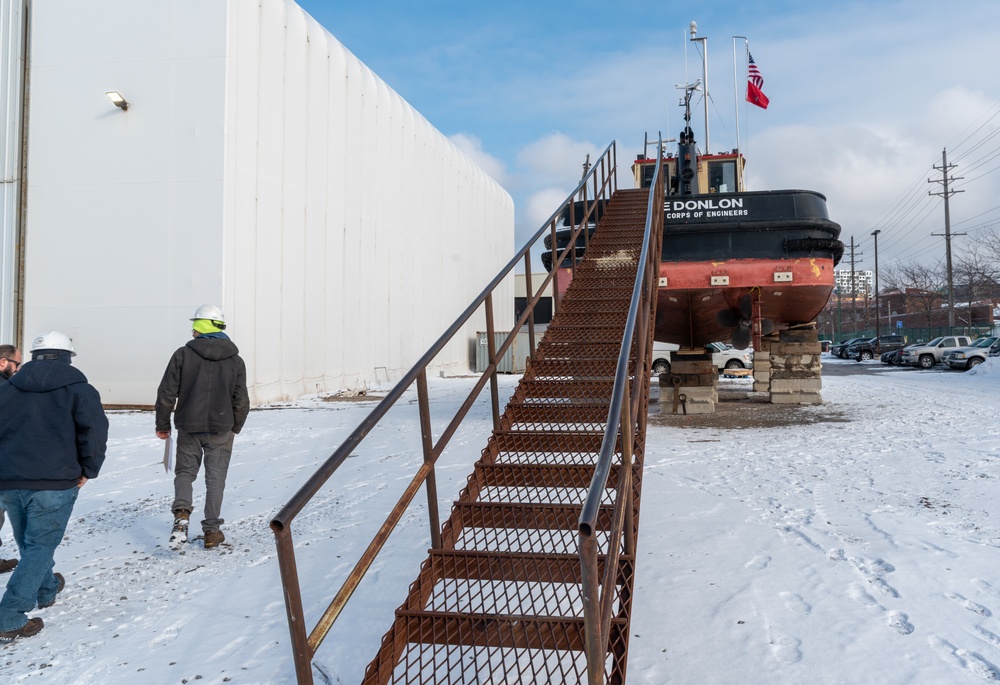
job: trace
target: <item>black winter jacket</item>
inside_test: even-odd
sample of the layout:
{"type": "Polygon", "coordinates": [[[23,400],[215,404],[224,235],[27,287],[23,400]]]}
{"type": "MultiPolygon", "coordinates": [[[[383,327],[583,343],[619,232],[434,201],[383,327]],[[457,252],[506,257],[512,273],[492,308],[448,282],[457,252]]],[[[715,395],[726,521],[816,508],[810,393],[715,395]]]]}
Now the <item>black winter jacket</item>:
{"type": "Polygon", "coordinates": [[[53,360],[36,360],[26,363],[8,382],[0,384],[0,489],[61,490],[76,486],[81,475],[89,479],[97,477],[105,458],[109,424],[103,409],[98,391],[88,383],[84,373],[71,366],[67,357],[53,360]]]}
{"type": "Polygon", "coordinates": [[[158,389],[156,405],[156,431],[170,432],[170,412],[176,407],[174,422],[178,430],[191,433],[209,433],[240,432],[249,413],[249,402],[244,361],[239,357],[237,346],[227,338],[195,337],[172,355],[158,389]]]}

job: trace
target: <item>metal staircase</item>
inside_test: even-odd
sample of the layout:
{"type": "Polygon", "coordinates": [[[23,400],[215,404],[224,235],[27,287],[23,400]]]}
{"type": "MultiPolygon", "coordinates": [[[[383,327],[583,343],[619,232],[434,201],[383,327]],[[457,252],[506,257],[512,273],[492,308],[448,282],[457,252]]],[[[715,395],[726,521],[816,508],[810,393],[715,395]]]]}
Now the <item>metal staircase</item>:
{"type": "MultiPolygon", "coordinates": [[[[647,190],[620,190],[615,193],[558,309],[523,377],[443,527],[441,546],[431,550],[368,671],[364,683],[574,683],[587,681],[582,574],[577,535],[582,508],[594,474],[608,418],[615,372],[639,262],[648,198],[647,190]]],[[[624,682],[635,556],[622,554],[612,575],[615,598],[605,669],[606,682],[624,682]]],[[[607,546],[613,524],[616,495],[622,476],[621,450],[617,448],[597,515],[597,536],[607,546]]],[[[632,456],[632,537],[637,533],[643,434],[632,456]]],[[[636,349],[631,350],[628,370],[648,400],[649,370],[642,367],[636,375],[636,349]]],[[[603,574],[608,554],[597,556],[603,574]]]]}
{"type": "Polygon", "coordinates": [[[466,310],[272,519],[298,684],[312,684],[314,655],[421,489],[426,492],[431,549],[364,677],[363,683],[621,683],[625,682],[649,386],[649,371],[663,222],[663,189],[657,164],[652,189],[616,190],[615,143],[611,144],[570,196],[466,310]],[[307,629],[292,529],[293,521],[412,385],[416,384],[423,462],[313,629],[307,629]],[[489,365],[453,419],[438,434],[431,428],[427,373],[436,354],[462,333],[465,324],[481,310],[487,329],[489,365]],[[443,527],[439,522],[435,463],[488,383],[490,387],[494,430],[443,527]],[[534,349],[534,308],[551,280],[556,292],[571,278],[512,398],[500,413],[496,367],[523,325],[534,349]],[[493,292],[523,258],[529,305],[499,346],[493,331],[493,292]],[[545,242],[557,245],[557,220],[568,213],[573,230],[559,238],[564,246],[547,254],[555,268],[536,291],[531,281],[531,250],[545,242]],[[577,243],[586,249],[578,262],[577,243]]]}

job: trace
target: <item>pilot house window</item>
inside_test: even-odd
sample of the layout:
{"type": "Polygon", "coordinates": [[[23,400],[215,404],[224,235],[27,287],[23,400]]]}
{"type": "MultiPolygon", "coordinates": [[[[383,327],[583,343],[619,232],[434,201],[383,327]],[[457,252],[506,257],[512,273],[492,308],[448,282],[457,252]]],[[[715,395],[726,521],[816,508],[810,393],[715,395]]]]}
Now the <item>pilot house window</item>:
{"type": "Polygon", "coordinates": [[[708,182],[709,188],[708,192],[717,193],[736,192],[736,169],[734,161],[720,161],[716,162],[709,162],[708,167],[708,182]]]}

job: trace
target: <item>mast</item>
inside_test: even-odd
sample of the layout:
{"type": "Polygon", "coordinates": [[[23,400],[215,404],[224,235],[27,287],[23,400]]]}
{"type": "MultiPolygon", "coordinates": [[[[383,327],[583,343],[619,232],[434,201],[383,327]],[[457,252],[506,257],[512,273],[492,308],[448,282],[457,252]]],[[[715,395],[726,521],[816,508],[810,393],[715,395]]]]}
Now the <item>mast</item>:
{"type": "Polygon", "coordinates": [[[697,148],[694,133],[690,126],[691,110],[690,103],[693,92],[699,89],[700,81],[694,83],[676,87],[685,91],[683,101],[685,126],[678,137],[678,150],[677,171],[679,179],[678,194],[683,195],[699,194],[700,190],[697,172],[697,148]]]}
{"type": "Polygon", "coordinates": [[[707,37],[696,38],[697,29],[697,25],[695,21],[690,22],[690,33],[692,42],[698,42],[702,43],[703,49],[703,75],[702,82],[704,85],[704,116],[705,138],[705,154],[710,154],[709,131],[709,109],[708,100],[709,98],[707,56],[707,37]]]}

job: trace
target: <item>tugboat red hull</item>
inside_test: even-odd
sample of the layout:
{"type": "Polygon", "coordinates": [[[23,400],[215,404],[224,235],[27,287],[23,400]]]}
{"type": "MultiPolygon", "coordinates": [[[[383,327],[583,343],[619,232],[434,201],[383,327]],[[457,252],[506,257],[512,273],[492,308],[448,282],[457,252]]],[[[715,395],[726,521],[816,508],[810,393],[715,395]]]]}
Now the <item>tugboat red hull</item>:
{"type": "Polygon", "coordinates": [[[739,310],[740,300],[748,294],[759,303],[760,318],[770,320],[778,331],[793,324],[812,321],[823,309],[834,289],[834,258],[804,257],[793,259],[728,259],[716,261],[676,262],[661,262],[655,334],[656,341],[674,343],[684,348],[696,348],[715,341],[728,341],[733,333],[731,328],[719,324],[718,313],[723,310],[739,310]]]}

